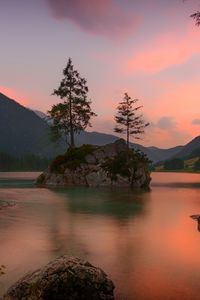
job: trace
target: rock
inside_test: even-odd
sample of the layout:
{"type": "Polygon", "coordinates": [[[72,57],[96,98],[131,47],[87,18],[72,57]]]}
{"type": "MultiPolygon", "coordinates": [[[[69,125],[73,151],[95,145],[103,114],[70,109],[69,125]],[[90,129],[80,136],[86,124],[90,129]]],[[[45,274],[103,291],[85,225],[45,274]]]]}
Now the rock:
{"type": "Polygon", "coordinates": [[[41,174],[38,178],[36,184],[40,186],[51,186],[55,187],[62,186],[82,186],[97,187],[114,186],[140,188],[148,187],[151,179],[148,169],[148,166],[146,162],[138,162],[136,169],[134,172],[134,180],[122,174],[115,174],[114,179],[104,165],[109,159],[113,159],[123,153],[127,153],[127,147],[126,143],[122,138],[113,143],[102,146],[83,145],[82,147],[71,150],[72,155],[71,160],[67,156],[61,155],[54,160],[48,170],[41,174]]]}
{"type": "Polygon", "coordinates": [[[28,274],[11,287],[4,296],[2,300],[114,300],[113,289],[114,291],[114,286],[111,280],[107,278],[107,276],[100,268],[96,268],[86,261],[76,258],[63,256],[51,262],[46,266],[32,273],[28,274]]]}
{"type": "Polygon", "coordinates": [[[96,163],[96,159],[94,155],[89,154],[89,155],[86,156],[85,159],[87,163],[91,164],[95,164],[96,163]]]}
{"type": "Polygon", "coordinates": [[[86,175],[87,184],[90,188],[91,187],[108,186],[112,184],[111,180],[108,178],[105,172],[101,170],[96,170],[98,171],[93,171],[86,175]]]}

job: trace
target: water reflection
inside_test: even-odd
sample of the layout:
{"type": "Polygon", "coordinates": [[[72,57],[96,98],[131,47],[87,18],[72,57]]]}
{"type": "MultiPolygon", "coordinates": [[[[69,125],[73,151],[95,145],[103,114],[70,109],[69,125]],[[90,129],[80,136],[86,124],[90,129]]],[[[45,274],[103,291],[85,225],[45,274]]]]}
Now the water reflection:
{"type": "Polygon", "coordinates": [[[121,219],[126,219],[135,215],[145,214],[145,204],[148,200],[149,192],[134,192],[128,189],[114,190],[100,188],[96,189],[88,188],[81,188],[77,190],[76,188],[72,188],[68,189],[64,189],[56,190],[56,194],[58,193],[64,199],[68,209],[73,213],[89,214],[98,215],[109,215],[114,218],[121,219]]]}
{"type": "MultiPolygon", "coordinates": [[[[8,209],[0,210],[0,263],[5,264],[7,268],[6,275],[1,278],[1,294],[13,282],[26,272],[34,269],[46,263],[51,259],[63,254],[75,255],[85,258],[104,269],[114,281],[116,286],[116,298],[122,300],[152,300],[156,299],[173,300],[185,299],[190,300],[195,300],[199,299],[200,288],[199,284],[200,264],[200,251],[199,234],[194,228],[194,224],[188,216],[193,215],[200,211],[199,189],[194,187],[173,189],[165,186],[156,186],[152,184],[152,192],[131,194],[128,190],[113,191],[104,189],[68,189],[54,190],[31,188],[6,188],[0,189],[0,200],[15,201],[17,205],[8,209]]],[[[153,174],[153,182],[164,182],[164,176],[166,182],[171,182],[167,174],[161,175],[153,174]]],[[[188,174],[185,179],[194,182],[200,181],[200,176],[187,178],[188,174]]],[[[173,175],[176,182],[183,182],[184,176],[173,175]]]]}

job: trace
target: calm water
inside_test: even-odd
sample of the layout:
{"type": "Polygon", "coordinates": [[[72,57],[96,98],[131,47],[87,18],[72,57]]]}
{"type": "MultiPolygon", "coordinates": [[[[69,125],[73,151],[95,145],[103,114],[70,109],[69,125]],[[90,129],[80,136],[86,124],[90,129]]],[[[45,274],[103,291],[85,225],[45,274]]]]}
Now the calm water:
{"type": "Polygon", "coordinates": [[[200,174],[153,173],[151,192],[133,194],[123,189],[115,191],[100,189],[75,188],[55,190],[34,188],[33,183],[36,173],[0,173],[0,203],[12,203],[12,206],[4,207],[0,210],[0,264],[6,265],[6,275],[0,278],[0,294],[4,292],[7,287],[28,271],[33,270],[45,264],[50,260],[62,254],[74,255],[85,258],[95,265],[102,267],[113,280],[116,286],[115,293],[118,300],[199,300],[200,290],[200,234],[197,230],[197,224],[189,216],[193,214],[200,214],[200,174]]]}

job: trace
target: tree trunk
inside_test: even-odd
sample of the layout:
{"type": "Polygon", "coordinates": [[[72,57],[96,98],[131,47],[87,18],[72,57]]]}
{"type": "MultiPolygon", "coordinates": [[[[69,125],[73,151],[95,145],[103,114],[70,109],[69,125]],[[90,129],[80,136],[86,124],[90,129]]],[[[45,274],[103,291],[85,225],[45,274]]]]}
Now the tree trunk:
{"type": "Polygon", "coordinates": [[[69,103],[69,108],[70,112],[69,110],[70,116],[70,143],[71,147],[74,147],[75,146],[74,141],[74,132],[73,128],[72,115],[72,101],[71,94],[71,90],[70,88],[69,103]]]}
{"type": "Polygon", "coordinates": [[[129,151],[129,125],[127,121],[127,148],[129,151]]]}

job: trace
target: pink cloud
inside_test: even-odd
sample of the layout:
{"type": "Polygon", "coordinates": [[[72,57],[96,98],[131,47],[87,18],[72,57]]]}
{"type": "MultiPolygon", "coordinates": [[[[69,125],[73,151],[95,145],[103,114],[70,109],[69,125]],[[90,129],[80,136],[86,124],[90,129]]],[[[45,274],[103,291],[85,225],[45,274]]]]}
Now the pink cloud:
{"type": "Polygon", "coordinates": [[[154,38],[151,42],[147,42],[142,48],[137,50],[137,51],[125,64],[125,68],[126,72],[146,72],[155,73],[175,65],[183,64],[188,60],[195,54],[200,53],[200,42],[199,44],[200,33],[199,29],[191,28],[181,32],[177,32],[177,29],[173,34],[171,31],[162,34],[154,38]]]}
{"type": "Polygon", "coordinates": [[[54,17],[59,20],[65,19],[71,21],[77,25],[84,30],[93,34],[98,34],[110,37],[114,37],[125,36],[129,34],[134,32],[140,22],[140,18],[132,12],[126,11],[123,7],[118,4],[116,0],[67,0],[47,0],[48,3],[52,11],[54,17]]]}
{"type": "MultiPolygon", "coordinates": [[[[154,98],[149,100],[150,104],[147,111],[150,118],[150,122],[153,121],[154,126],[147,129],[147,133],[145,137],[147,145],[156,145],[162,147],[169,147],[174,146],[178,144],[186,144],[190,140],[195,137],[199,135],[199,126],[194,126],[191,121],[191,120],[199,118],[199,98],[200,92],[199,81],[198,79],[194,81],[177,84],[173,82],[167,84],[168,89],[165,92],[161,93],[154,98]],[[164,114],[171,117],[169,118],[163,117],[163,113],[164,114]],[[162,121],[160,125],[160,120],[162,121]]],[[[146,109],[147,105],[143,108],[146,109]]]]}

